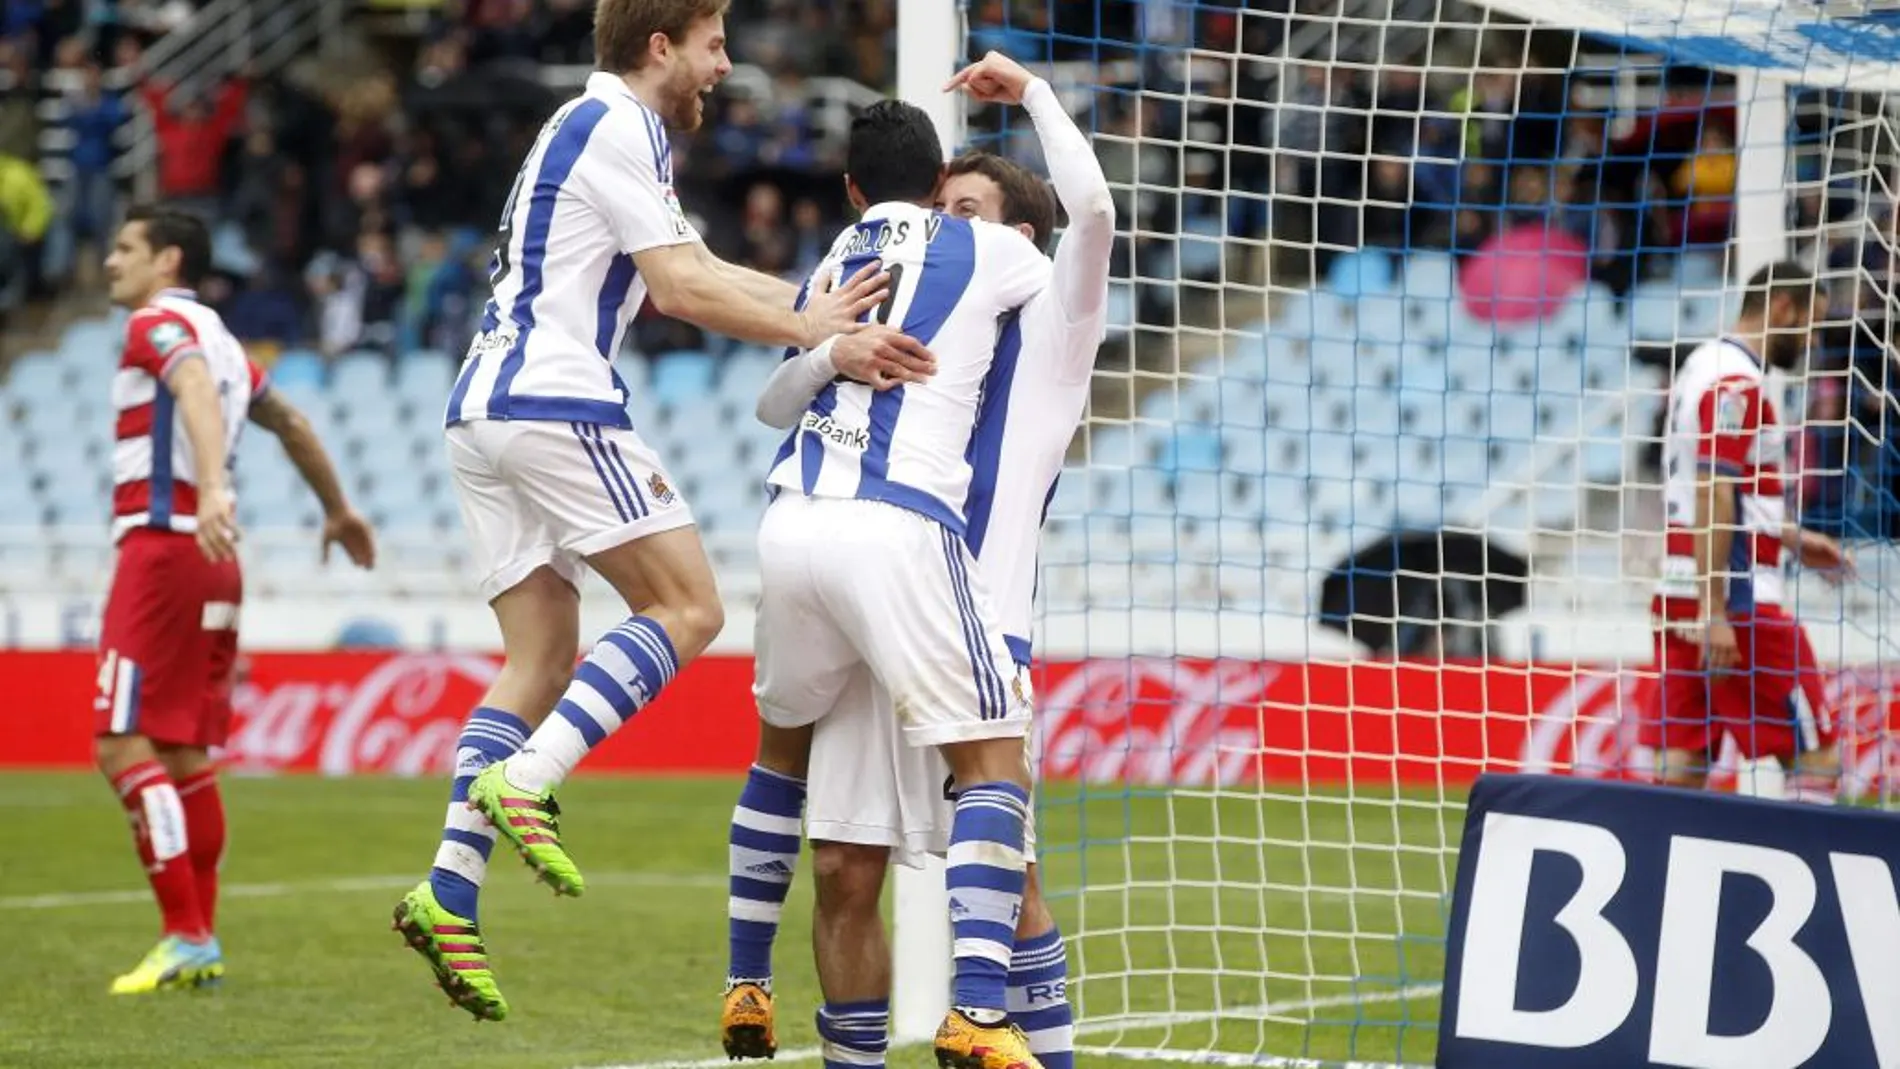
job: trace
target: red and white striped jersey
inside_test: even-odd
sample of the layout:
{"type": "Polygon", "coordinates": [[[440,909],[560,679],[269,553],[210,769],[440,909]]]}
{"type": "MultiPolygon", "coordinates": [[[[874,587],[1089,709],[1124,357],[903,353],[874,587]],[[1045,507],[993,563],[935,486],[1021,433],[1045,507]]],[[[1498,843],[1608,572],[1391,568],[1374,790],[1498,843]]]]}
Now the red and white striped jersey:
{"type": "Polygon", "coordinates": [[[1756,606],[1780,606],[1784,598],[1782,530],[1786,517],[1783,471],[1786,440],[1775,406],[1765,389],[1763,366],[1756,354],[1736,340],[1725,338],[1703,343],[1681,364],[1672,387],[1663,456],[1665,475],[1666,553],[1655,597],[1654,610],[1667,620],[1695,619],[1699,611],[1699,591],[1693,539],[1698,471],[1711,470],[1734,479],[1736,529],[1725,569],[1730,576],[1726,600],[1731,614],[1748,614],[1756,606]]]}
{"type": "Polygon", "coordinates": [[[214,310],[198,302],[189,290],[162,290],[152,302],[133,312],[128,322],[120,363],[111,388],[116,417],[116,441],[113,457],[113,533],[115,541],[133,528],[147,527],[182,532],[195,532],[198,506],[193,451],[165,376],[181,360],[198,356],[205,361],[218,394],[225,432],[227,467],[234,462],[237,444],[252,402],[268,387],[263,371],[253,363],[214,310]]]}

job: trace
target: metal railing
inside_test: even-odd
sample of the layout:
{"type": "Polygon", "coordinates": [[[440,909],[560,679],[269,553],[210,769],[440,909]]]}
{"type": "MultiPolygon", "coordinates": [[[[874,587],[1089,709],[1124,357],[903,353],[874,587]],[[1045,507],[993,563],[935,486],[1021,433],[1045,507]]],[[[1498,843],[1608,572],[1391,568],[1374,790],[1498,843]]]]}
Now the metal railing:
{"type": "MultiPolygon", "coordinates": [[[[278,0],[263,6],[248,0],[212,0],[146,50],[134,77],[138,80],[153,80],[186,92],[204,90],[224,78],[243,71],[262,77],[277,72],[316,42],[332,37],[341,28],[346,0],[278,0]]],[[[157,193],[157,138],[149,115],[141,108],[134,110],[129,141],[115,165],[116,172],[131,183],[134,195],[148,200],[157,193]]]]}

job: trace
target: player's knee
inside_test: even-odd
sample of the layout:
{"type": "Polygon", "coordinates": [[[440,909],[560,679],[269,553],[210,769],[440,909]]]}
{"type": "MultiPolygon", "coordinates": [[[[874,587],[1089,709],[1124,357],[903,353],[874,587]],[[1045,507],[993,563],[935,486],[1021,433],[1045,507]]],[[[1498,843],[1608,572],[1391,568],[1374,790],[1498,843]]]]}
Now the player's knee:
{"type": "Polygon", "coordinates": [[[888,848],[851,843],[819,842],[813,848],[813,868],[820,907],[828,912],[873,912],[877,911],[889,857],[888,848]]]}
{"type": "Polygon", "coordinates": [[[682,664],[699,655],[718,635],[726,624],[723,604],[715,591],[710,590],[701,595],[696,595],[677,606],[673,614],[678,633],[670,634],[682,664]]]}
{"type": "Polygon", "coordinates": [[[133,735],[101,735],[94,738],[94,755],[96,767],[108,777],[114,776],[139,762],[150,754],[150,743],[141,737],[133,735]]]}

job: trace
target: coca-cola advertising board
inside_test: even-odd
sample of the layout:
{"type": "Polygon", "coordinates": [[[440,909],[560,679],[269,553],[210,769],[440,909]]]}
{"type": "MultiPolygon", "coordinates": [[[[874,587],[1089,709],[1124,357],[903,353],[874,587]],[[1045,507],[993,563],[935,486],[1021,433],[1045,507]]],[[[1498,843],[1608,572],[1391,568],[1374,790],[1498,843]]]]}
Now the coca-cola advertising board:
{"type": "MultiPolygon", "coordinates": [[[[1038,749],[1046,778],[1149,785],[1214,786],[1260,782],[1422,786],[1467,784],[1484,770],[1615,776],[1648,760],[1635,746],[1636,714],[1651,700],[1655,679],[1643,671],[1544,665],[1432,663],[1292,663],[1134,657],[1043,664],[1037,669],[1038,749]]],[[[458,728],[499,667],[495,657],[456,653],[257,653],[247,659],[225,763],[236,770],[433,776],[448,771],[458,728]]],[[[716,656],[698,659],[650,707],[588,757],[589,772],[739,773],[749,765],[756,736],[749,657],[716,656]]],[[[0,687],[13,698],[0,745],[0,765],[79,768],[89,763],[95,662],[88,653],[0,653],[0,687]]],[[[1832,704],[1847,726],[1847,753],[1856,789],[1900,783],[1900,757],[1886,741],[1900,718],[1900,682],[1873,669],[1844,669],[1829,680],[1832,704]]]]}

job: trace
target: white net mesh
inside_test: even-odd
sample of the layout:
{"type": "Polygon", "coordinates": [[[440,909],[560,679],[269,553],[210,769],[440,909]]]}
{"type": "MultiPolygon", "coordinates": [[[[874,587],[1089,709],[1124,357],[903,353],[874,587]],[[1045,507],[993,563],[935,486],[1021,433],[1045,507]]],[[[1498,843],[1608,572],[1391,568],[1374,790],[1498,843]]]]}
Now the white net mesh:
{"type": "MultiPolygon", "coordinates": [[[[1116,193],[1122,236],[1091,411],[1048,519],[1041,584],[1045,879],[1069,939],[1083,1047],[1151,1060],[1430,1062],[1435,1041],[1444,915],[1466,787],[1483,768],[1620,777],[1650,767],[1635,725],[1655,697],[1648,608],[1663,549],[1659,431],[1674,366],[1734,321],[1743,277],[1765,261],[1791,256],[1814,268],[1832,307],[1780,402],[1790,440],[1791,516],[1854,543],[1861,574],[1839,590],[1806,573],[1789,581],[1847,728],[1848,792],[1885,793],[1891,492],[1900,464],[1887,444],[1894,219],[1893,39],[1883,24],[1760,4],[1687,4],[1664,24],[1615,4],[1509,3],[1514,12],[1434,1],[1048,3],[971,4],[968,54],[994,48],[1039,65],[1084,127],[1116,193]]],[[[1038,164],[1028,121],[992,108],[969,113],[972,142],[1038,164]]],[[[1772,789],[1724,750],[1713,786],[1772,789]]]]}

